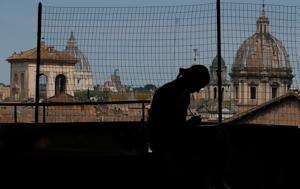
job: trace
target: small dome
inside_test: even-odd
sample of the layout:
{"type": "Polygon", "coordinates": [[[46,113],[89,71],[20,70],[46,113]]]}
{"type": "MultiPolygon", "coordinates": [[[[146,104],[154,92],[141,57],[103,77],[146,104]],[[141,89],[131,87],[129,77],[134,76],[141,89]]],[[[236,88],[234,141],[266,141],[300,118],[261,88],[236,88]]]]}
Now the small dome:
{"type": "MultiPolygon", "coordinates": [[[[210,84],[212,85],[216,85],[218,82],[218,76],[217,72],[218,68],[218,56],[214,56],[216,57],[214,58],[210,67],[210,84]]],[[[229,82],[226,79],[227,71],[227,67],[223,58],[222,56],[221,59],[221,74],[222,82],[223,84],[227,84],[229,82]]]]}
{"type": "MultiPolygon", "coordinates": [[[[218,66],[218,56],[215,56],[215,57],[212,62],[212,65],[210,65],[214,68],[217,68],[218,66]]],[[[221,67],[226,67],[225,62],[222,56],[221,58],[221,67]]]]}
{"type": "Polygon", "coordinates": [[[75,38],[73,32],[71,32],[70,38],[68,40],[67,45],[65,51],[65,52],[69,53],[75,57],[78,61],[76,65],[75,63],[75,70],[78,72],[88,72],[90,71],[90,67],[89,62],[87,58],[79,49],[77,45],[76,39],[75,38]]]}

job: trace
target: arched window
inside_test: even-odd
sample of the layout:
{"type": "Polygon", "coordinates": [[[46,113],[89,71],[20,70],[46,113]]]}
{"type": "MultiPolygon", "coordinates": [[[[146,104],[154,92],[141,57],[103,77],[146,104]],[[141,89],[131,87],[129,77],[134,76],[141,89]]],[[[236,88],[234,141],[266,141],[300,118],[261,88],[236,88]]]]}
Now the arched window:
{"type": "MultiPolygon", "coordinates": [[[[217,99],[218,95],[218,91],[217,87],[214,87],[214,99],[217,99]]],[[[222,99],[224,98],[224,88],[221,89],[222,99]]]]}
{"type": "Polygon", "coordinates": [[[256,99],[256,86],[251,86],[250,89],[250,99],[256,99]]]}
{"type": "Polygon", "coordinates": [[[224,98],[224,88],[222,88],[221,91],[222,97],[222,101],[224,98]]]}
{"type": "Polygon", "coordinates": [[[272,98],[276,98],[277,96],[279,84],[277,83],[272,83],[271,87],[272,97],[272,98]]]}
{"type": "Polygon", "coordinates": [[[235,86],[235,98],[238,99],[239,97],[239,93],[238,88],[239,90],[238,86],[235,86]]]}
{"type": "Polygon", "coordinates": [[[63,75],[61,74],[57,76],[55,80],[55,95],[57,95],[61,93],[64,93],[66,88],[66,77],[63,75]]]}
{"type": "Polygon", "coordinates": [[[272,98],[276,98],[277,96],[277,87],[272,87],[272,98]]]}
{"type": "Polygon", "coordinates": [[[213,92],[214,96],[214,99],[218,98],[217,97],[217,89],[218,88],[214,87],[214,94],[213,92]]]}
{"type": "Polygon", "coordinates": [[[21,73],[20,82],[21,80],[21,97],[24,98],[25,96],[25,74],[23,73],[21,73]]]}
{"type": "Polygon", "coordinates": [[[48,80],[46,75],[42,74],[41,73],[39,80],[39,91],[40,99],[46,99],[47,97],[47,84],[48,80]]]}
{"type": "Polygon", "coordinates": [[[14,73],[13,82],[12,95],[15,100],[18,100],[19,98],[19,91],[20,93],[19,85],[19,81],[18,74],[16,73],[14,73]]]}
{"type": "Polygon", "coordinates": [[[14,75],[14,85],[19,85],[19,83],[18,74],[16,72],[14,75]]]}

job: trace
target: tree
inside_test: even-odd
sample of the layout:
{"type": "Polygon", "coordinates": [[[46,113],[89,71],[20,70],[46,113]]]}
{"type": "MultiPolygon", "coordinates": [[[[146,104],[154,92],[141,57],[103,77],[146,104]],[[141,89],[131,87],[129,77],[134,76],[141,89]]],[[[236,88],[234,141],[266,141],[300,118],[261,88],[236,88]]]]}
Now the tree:
{"type": "Polygon", "coordinates": [[[6,86],[4,83],[0,82],[0,86],[6,86]]]}
{"type": "Polygon", "coordinates": [[[148,91],[154,91],[158,88],[153,84],[146,84],[144,87],[145,90],[148,91]]]}
{"type": "Polygon", "coordinates": [[[85,90],[83,91],[76,91],[74,95],[74,96],[79,98],[83,101],[86,102],[86,101],[90,101],[92,99],[96,99],[96,101],[108,101],[109,99],[109,92],[107,91],[94,90],[88,91],[90,90],[85,90]]]}

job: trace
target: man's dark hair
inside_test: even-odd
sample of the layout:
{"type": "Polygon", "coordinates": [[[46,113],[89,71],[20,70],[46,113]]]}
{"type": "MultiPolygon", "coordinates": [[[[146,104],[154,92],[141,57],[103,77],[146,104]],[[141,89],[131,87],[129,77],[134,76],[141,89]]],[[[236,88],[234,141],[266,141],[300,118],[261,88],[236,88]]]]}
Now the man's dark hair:
{"type": "Polygon", "coordinates": [[[209,71],[208,70],[205,66],[201,65],[194,65],[189,68],[180,68],[179,74],[177,78],[181,78],[188,84],[194,87],[199,87],[201,88],[205,86],[209,83],[210,79],[209,71]]]}

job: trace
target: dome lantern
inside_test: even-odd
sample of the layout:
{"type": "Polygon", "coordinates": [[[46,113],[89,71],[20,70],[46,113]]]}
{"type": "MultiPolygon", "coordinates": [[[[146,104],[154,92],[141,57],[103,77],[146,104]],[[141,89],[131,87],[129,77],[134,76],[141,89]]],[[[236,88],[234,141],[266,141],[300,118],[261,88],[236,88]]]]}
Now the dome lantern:
{"type": "Polygon", "coordinates": [[[258,19],[256,23],[257,23],[257,26],[256,33],[269,33],[269,20],[267,16],[266,17],[265,6],[263,2],[261,14],[258,19]]]}

